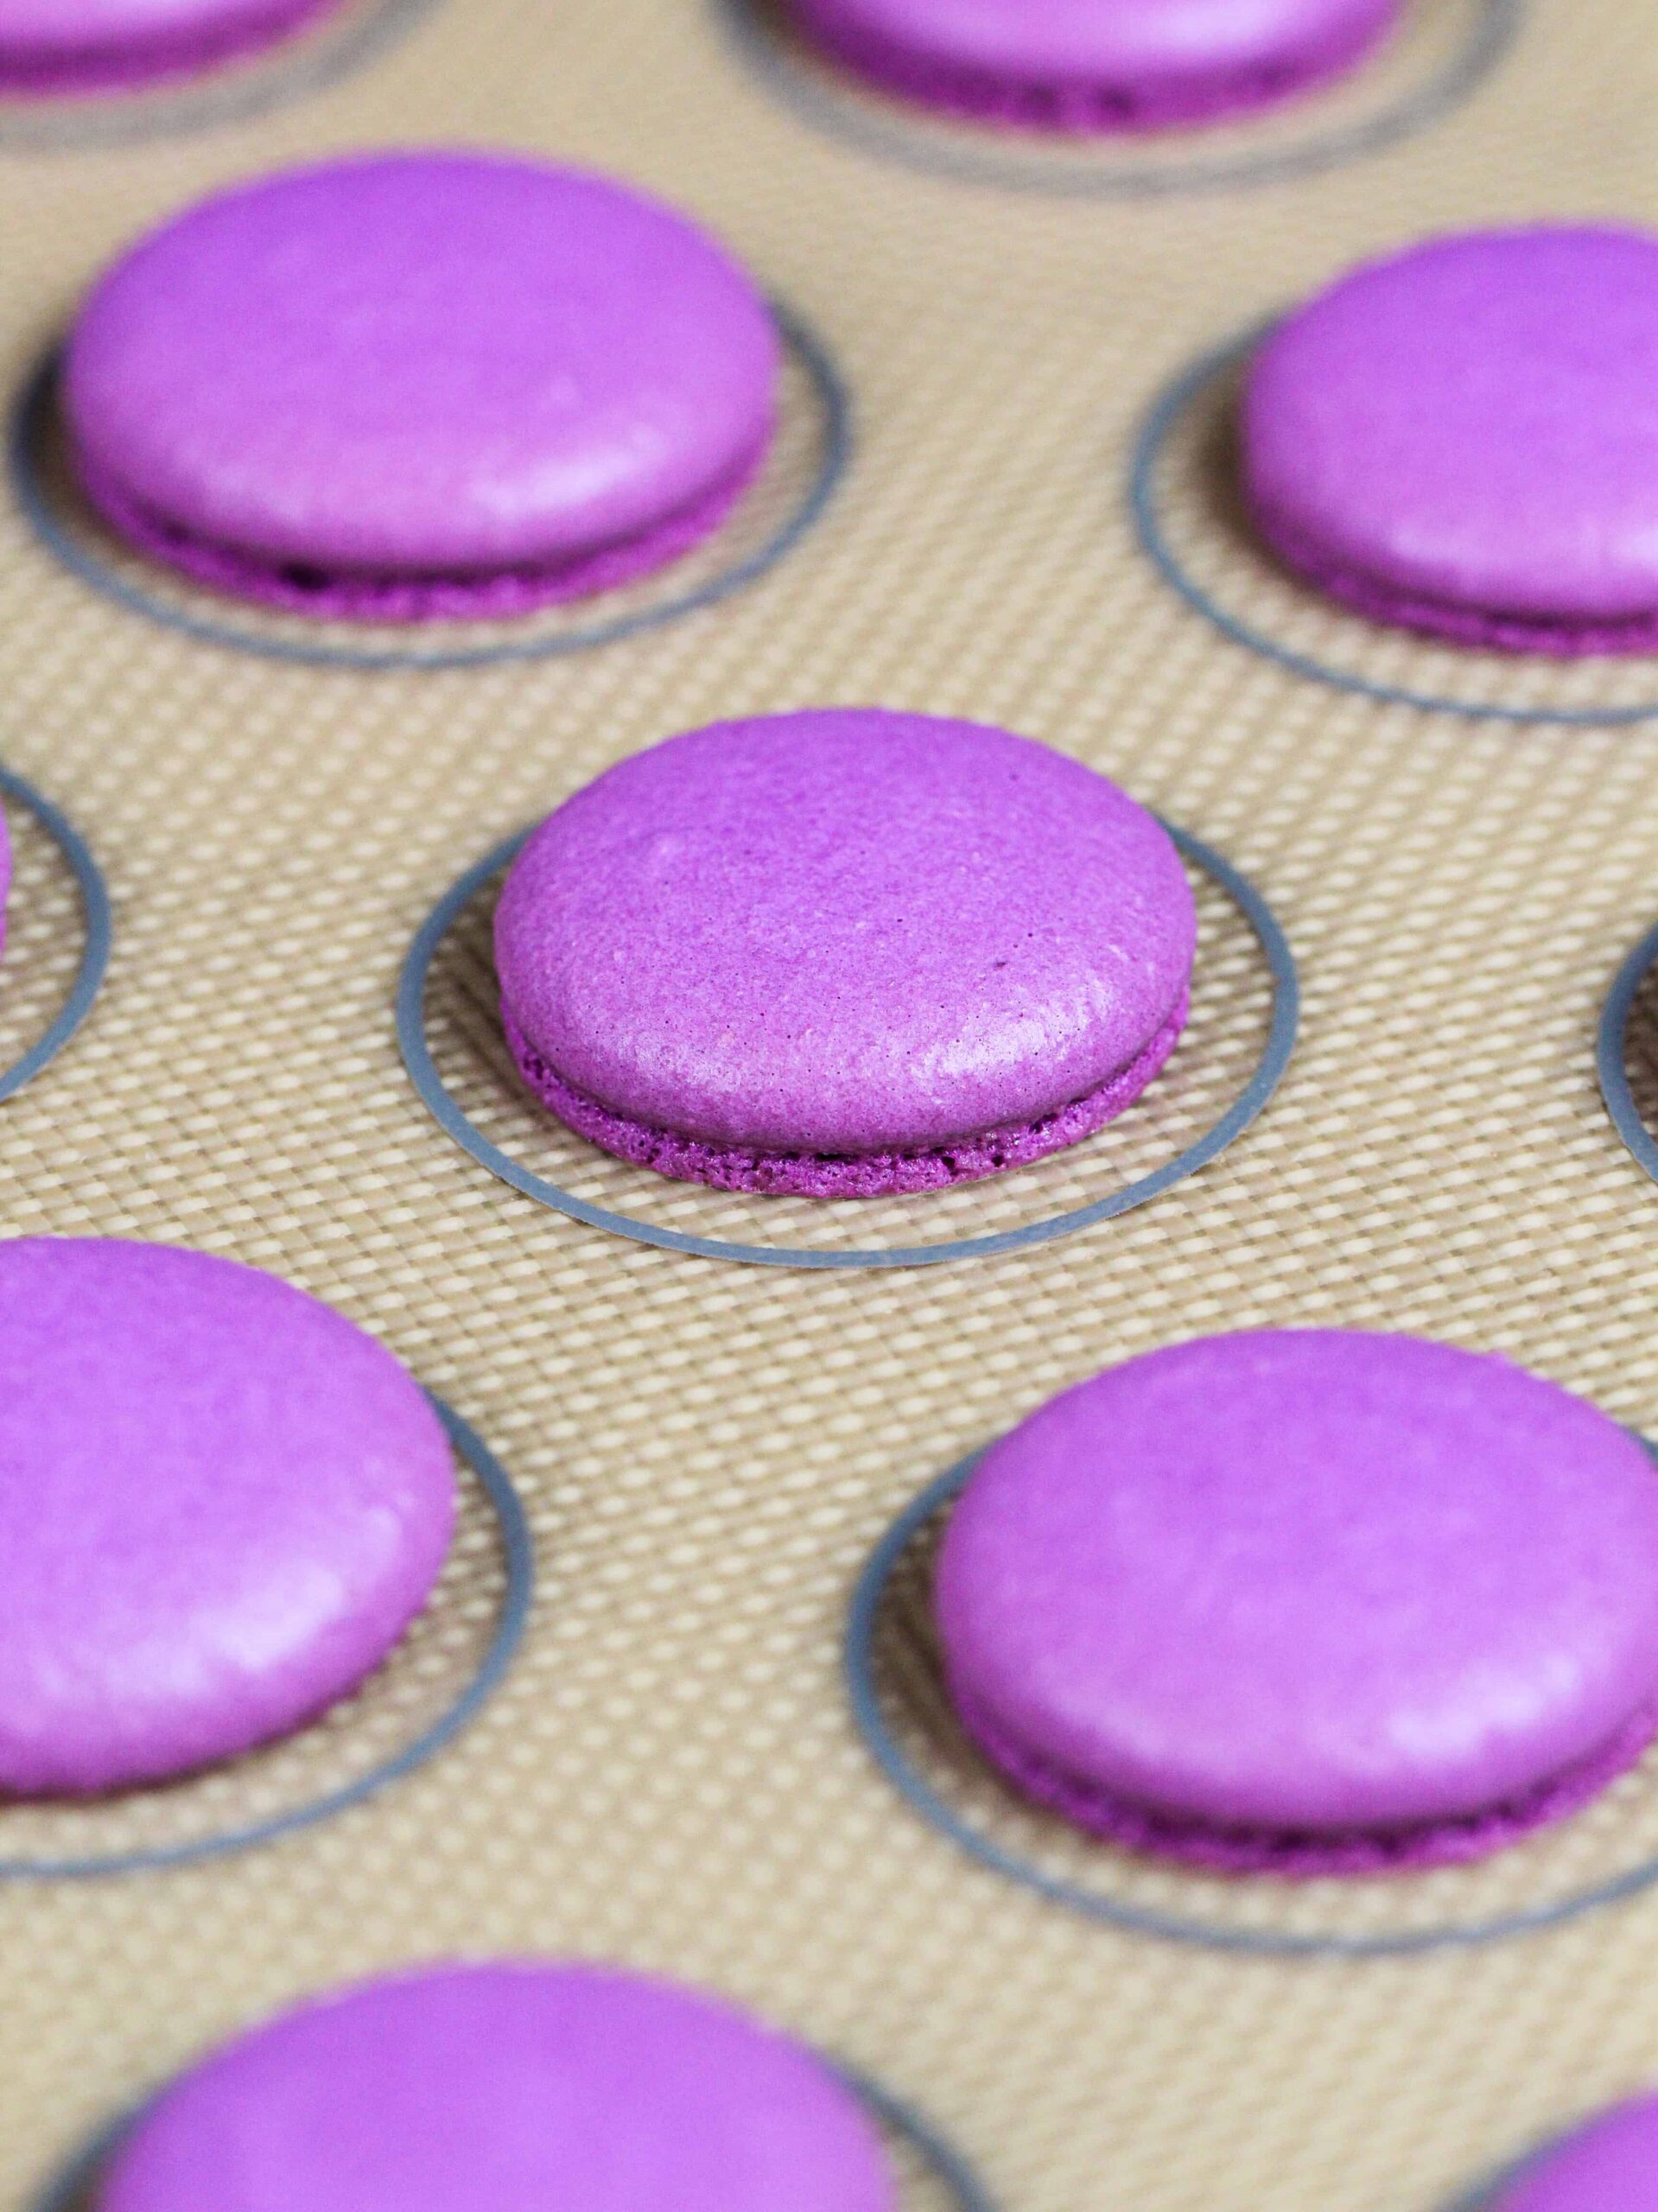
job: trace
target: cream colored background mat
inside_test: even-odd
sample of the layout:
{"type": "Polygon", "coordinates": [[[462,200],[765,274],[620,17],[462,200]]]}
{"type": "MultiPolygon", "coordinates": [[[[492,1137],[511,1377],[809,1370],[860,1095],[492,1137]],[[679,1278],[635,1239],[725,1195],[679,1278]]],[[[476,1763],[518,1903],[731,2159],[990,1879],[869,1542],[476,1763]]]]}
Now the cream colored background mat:
{"type": "MultiPolygon", "coordinates": [[[[0,755],[70,810],[109,874],[118,937],[105,996],[72,1050],[0,1114],[0,1226],[179,1239],[277,1269],[371,1325],[484,1433],[527,1493],[542,1555],[539,1609],[508,1689],[436,1765],[360,1810],[276,1847],[166,1876],[0,1886],[0,2197],[17,2207],[85,2129],[219,2034],[319,1985],[426,1955],[526,1949],[604,1954],[715,1984],[831,2046],[922,2105],[978,2160],[1006,2212],[1419,2212],[1563,2119],[1658,2073],[1658,1891],[1556,1933],[1471,1952],[1358,1964],[1246,1960],[1114,1935],[976,1869],[894,1798],[851,1731],[837,1670],[842,1616],[855,1571],[891,1516],[940,1470],[1056,1389],[1139,1349],[1239,1324],[1337,1322],[1411,1329],[1511,1352],[1647,1428],[1658,1428],[1658,1203],[1602,1114],[1590,1066],[1596,1008],[1618,958],[1658,913],[1658,728],[1514,731],[1369,705],[1291,677],[1225,643],[1161,584],[1133,546],[1122,494],[1128,443],[1153,390],[1186,359],[1368,252],[1438,228],[1549,212],[1658,219],[1658,40],[1642,0],[1536,0],[1507,67],[1435,130],[1367,163],[1268,190],[1121,204],[1001,194],[891,168],[806,129],[746,73],[702,0],[450,0],[365,73],[253,124],[118,150],[5,156],[0,353],[17,384],[98,265],[140,225],[245,172],[363,143],[480,141],[603,164],[696,210],[828,339],[856,396],[855,466],[817,532],[742,598],[582,658],[426,677],[306,671],[194,644],[100,601],[0,510],[0,755]],[[1307,993],[1301,1049],[1268,1116],[1204,1175],[1131,1217],[1026,1256],[918,1274],[816,1278],[674,1258],[581,1230],[513,1196],[445,1140],[415,1099],[395,1055],[391,995],[413,928],[461,868],[618,756],[705,717],[862,700],[999,719],[1096,763],[1253,873],[1292,934],[1307,993]]],[[[474,1644],[488,1547],[410,1673],[417,1705],[474,1644]]],[[[1406,682],[1445,658],[1398,641],[1378,654],[1406,682]]],[[[1338,646],[1352,626],[1301,606],[1299,634],[1338,646]]],[[[1258,1887],[1242,1910],[1269,1920],[1308,1908],[1258,1887]]],[[[1518,1864],[1492,1866],[1475,1902],[1513,1897],[1518,1864]]],[[[1658,1830],[1657,1773],[1621,1840],[1658,1830]]]]}

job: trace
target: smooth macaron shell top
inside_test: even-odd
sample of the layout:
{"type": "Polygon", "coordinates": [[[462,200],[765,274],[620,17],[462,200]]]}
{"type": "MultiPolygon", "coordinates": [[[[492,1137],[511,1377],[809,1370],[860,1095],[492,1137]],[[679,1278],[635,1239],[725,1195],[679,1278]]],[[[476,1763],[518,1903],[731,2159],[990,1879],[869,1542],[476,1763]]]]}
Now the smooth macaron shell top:
{"type": "Polygon", "coordinates": [[[962,1719],[998,1763],[1083,1824],[1212,1864],[1359,1871],[1368,1842],[1409,1859],[1471,1857],[1602,1783],[1658,1732],[1658,1475],[1642,1444],[1597,1409],[1501,1359],[1403,1337],[1309,1330],[1204,1338],[1130,1361],[1051,1401],[988,1452],[952,1513],[939,1556],[934,1596],[950,1684],[962,1719]]]}
{"type": "Polygon", "coordinates": [[[1658,2212],[1658,2098],[1650,2095],[1627,2101],[1589,2122],[1526,2163],[1516,2175],[1492,2193],[1483,2212],[1658,2212]]]}
{"type": "Polygon", "coordinates": [[[0,93],[73,93],[130,86],[207,65],[283,36],[310,18],[340,4],[340,0],[8,0],[0,13],[0,93]]]}
{"type": "Polygon", "coordinates": [[[981,725],[867,709],[833,709],[725,723],[680,736],[622,762],[568,801],[533,835],[513,866],[496,912],[496,945],[504,1007],[524,1039],[574,1090],[634,1122],[718,1146],[839,1157],[909,1153],[1050,1115],[1130,1065],[1183,1010],[1196,944],[1193,898],[1174,846],[1161,824],[1100,774],[1043,745],[981,725]]]}
{"type": "Polygon", "coordinates": [[[184,567],[218,561],[228,578],[314,595],[420,582],[560,592],[575,579],[612,576],[644,547],[682,547],[689,518],[712,520],[762,460],[773,429],[780,341],[765,302],[725,251],[682,216],[600,177],[526,161],[459,153],[378,155],[282,175],[221,194],[174,219],[124,254],[92,289],[68,339],[61,387],[73,454],[84,486],[117,525],[184,567]]]}
{"type": "Polygon", "coordinates": [[[0,1243],[0,1792],[25,1796],[93,1793],[180,1775],[289,1731],[356,1686],[383,1660],[429,1594],[449,1544],[456,1507],[453,1455],[430,1401],[391,1355],[343,1316],[269,1274],[196,1252],[137,1243],[28,1237],[0,1243]]]}
{"type": "Polygon", "coordinates": [[[1286,319],[1263,343],[1248,371],[1241,416],[1242,480],[1248,507],[1262,537],[1297,572],[1365,613],[1466,643],[1554,652],[1658,650],[1658,238],[1625,229],[1539,228],[1441,238],[1356,270],[1286,319]]]}
{"type": "Polygon", "coordinates": [[[851,67],[918,100],[1005,121],[1087,130],[1193,122],[1273,99],[1324,78],[1356,60],[1386,33],[1401,12],[1401,0],[789,0],[790,10],[809,38],[851,67]]]}
{"type": "Polygon", "coordinates": [[[95,2196],[103,2212],[895,2212],[896,2199],[879,2137],[855,2094],[811,2052],[715,2000],[640,1977],[594,1967],[508,1964],[435,1969],[382,1981],[299,2009],[228,2044],[162,2093],[119,2146],[95,2196]]]}

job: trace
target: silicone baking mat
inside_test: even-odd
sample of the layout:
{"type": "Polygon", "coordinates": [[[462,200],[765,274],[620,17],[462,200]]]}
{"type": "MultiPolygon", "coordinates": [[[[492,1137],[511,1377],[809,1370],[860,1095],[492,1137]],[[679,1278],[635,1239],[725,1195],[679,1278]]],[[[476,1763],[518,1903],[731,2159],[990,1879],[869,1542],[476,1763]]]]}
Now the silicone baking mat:
{"type": "MultiPolygon", "coordinates": [[[[870,1548],[925,1485],[1056,1388],[1153,1344],[1241,1324],[1344,1323],[1414,1330],[1509,1353],[1658,1431],[1658,1195],[1610,1126],[1593,1082],[1596,1013],[1620,960],[1658,916],[1658,727],[1509,726],[1390,704],[1303,676],[1230,639],[1169,586],[1138,543],[1128,496],[1131,454],[1156,394],[1189,365],[1359,256],[1436,229],[1546,213],[1658,219],[1658,41],[1638,0],[1531,0],[1498,67],[1417,134],[1321,173],[1130,197],[1027,192],[902,162],[802,114],[703,0],[447,0],[352,75],[253,118],[130,144],[4,152],[0,355],[20,390],[92,273],[133,230],[219,181],[335,148],[437,139],[532,149],[619,171],[704,216],[823,340],[852,397],[851,465],[813,530],[741,594],[591,652],[433,674],[303,668],[197,640],[101,597],[0,506],[0,758],[65,809],[105,871],[117,921],[110,975],[81,1034],[0,1113],[0,1227],[175,1238],[278,1269],[375,1328],[499,1455],[527,1502],[538,1550],[537,1602],[514,1671],[469,1731],[422,1770],[327,1824],[213,1863],[118,1878],[0,1883],[0,2199],[21,2209],[79,2139],[213,2037],[313,1987],[420,1956],[522,1949],[606,1955],[716,1985],[793,2026],[921,2107],[980,2168],[1002,2212],[1428,2212],[1585,2108],[1658,2075],[1658,1891],[1538,1934],[1397,1957],[1261,1957],[1129,1932],[1059,1905],[967,1855],[898,1794],[855,1732],[839,1668],[846,1605],[870,1548]],[[999,719],[1095,762],[1244,871],[1273,904],[1301,963],[1301,1041],[1269,1109],[1220,1160],[1139,1211],[1040,1249],[918,1272],[839,1274],[743,1268],[632,1245],[522,1199],[446,1138],[415,1096],[397,1053],[392,995],[414,931],[464,868],[616,757],[699,720],[809,702],[869,702],[999,719]]],[[[1448,655],[1356,626],[1255,575],[1204,467],[1200,423],[1167,449],[1166,515],[1188,566],[1301,652],[1406,690],[1443,689],[1448,655]]],[[[1546,1847],[1455,1878],[1457,1916],[1488,1919],[1658,1849],[1658,1774],[1546,1847]]],[[[472,1663],[498,1569],[486,1544],[468,1589],[371,1706],[389,1741],[404,1679],[410,1726],[472,1663]]],[[[1255,1883],[1217,1908],[1256,1929],[1413,1924],[1446,1903],[1373,1884],[1308,1897],[1255,1883]]],[[[1373,96],[1360,83],[1223,139],[1229,149],[1282,147],[1373,96]]],[[[1007,1830],[987,1781],[919,1742],[926,1714],[894,1721],[975,1820],[1007,1830]]],[[[73,968],[19,919],[27,1033],[73,968]]],[[[1573,670],[1555,703],[1623,706],[1654,669],[1573,670]]],[[[46,846],[24,852],[18,899],[78,927],[46,846]]],[[[1548,671],[1458,661],[1460,682],[1552,700],[1548,671]]],[[[1217,1887],[1131,1872],[1134,1893],[1189,1918],[1217,1887]]],[[[1445,53],[1451,0],[1415,0],[1411,37],[1445,53]]],[[[1258,1046],[1262,997],[1243,969],[1235,1020],[1258,1046]]]]}

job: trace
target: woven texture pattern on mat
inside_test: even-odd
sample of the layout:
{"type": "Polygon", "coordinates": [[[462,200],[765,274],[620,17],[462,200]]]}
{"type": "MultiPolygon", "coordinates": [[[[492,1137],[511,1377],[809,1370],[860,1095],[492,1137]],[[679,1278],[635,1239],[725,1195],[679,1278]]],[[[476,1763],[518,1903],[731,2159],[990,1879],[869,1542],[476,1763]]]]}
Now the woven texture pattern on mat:
{"type": "MultiPolygon", "coordinates": [[[[0,1228],[174,1237],[278,1269],[371,1325],[489,1440],[525,1491],[541,1552],[540,1603],[515,1675],[470,1733],[423,1773],[326,1827],[227,1862],[129,1881],[0,1886],[0,2201],[16,2207],[80,2133],[216,2036],[314,1986],[422,1955],[529,1948],[607,1955],[715,1983],[912,2096],[978,2160],[1007,2212],[1380,2212],[1433,2206],[1526,2140],[1658,2070],[1658,1893],[1528,1942],[1365,1964],[1230,1959],[1092,1927],[971,1865],[895,1798],[854,1735],[836,1669],[845,1601],[868,1547],[925,1482],[1051,1391],[1126,1354],[1217,1327],[1311,1321],[1401,1327],[1502,1350],[1658,1430],[1658,1203],[1601,1113],[1591,1072],[1596,1007],[1619,957],[1658,912],[1658,729],[1512,732],[1362,704],[1229,645],[1161,583],[1135,550],[1122,493],[1127,449],[1151,394],[1185,362],[1363,254],[1432,229],[1553,211],[1658,219],[1658,48],[1635,0],[1536,0],[1505,69],[1436,130],[1369,162],[1266,191],[1102,206],[1006,195],[904,172],[805,129],[746,73],[702,0],[448,0],[368,71],[254,123],[119,151],[8,155],[0,365],[20,385],[94,270],[133,229],[223,180],[347,145],[436,138],[537,149],[620,171],[701,213],[825,336],[855,394],[855,464],[816,531],[746,594],[627,644],[569,660],[426,677],[302,671],[193,644],[91,594],[0,509],[0,755],[71,812],[108,872],[118,935],[105,994],[74,1047],[0,1114],[0,1228]],[[411,1094],[393,1046],[391,993],[412,931],[461,869],[616,757],[703,718],[862,700],[1001,720],[1094,761],[1250,873],[1290,931],[1307,989],[1301,1049],[1269,1114],[1216,1166],[1140,1212],[1039,1252],[925,1274],[814,1278],[696,1262],[627,1246],[519,1200],[444,1140],[411,1094]]],[[[1440,663],[1430,648],[1365,641],[1405,682],[1440,663]]],[[[1307,603],[1297,636],[1337,654],[1350,626],[1307,603]]],[[[1473,1903],[1513,1897],[1519,1863],[1460,1878],[1473,1903]]],[[[1258,1886],[1236,1909],[1269,1922],[1307,1909],[1258,1886]]]]}

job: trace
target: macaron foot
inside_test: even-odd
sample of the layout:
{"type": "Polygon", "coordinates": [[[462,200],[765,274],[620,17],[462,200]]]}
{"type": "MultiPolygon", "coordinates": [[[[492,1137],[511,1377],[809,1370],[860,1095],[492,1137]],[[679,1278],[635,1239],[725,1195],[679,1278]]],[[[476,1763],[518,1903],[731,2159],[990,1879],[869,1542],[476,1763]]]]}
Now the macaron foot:
{"type": "Polygon", "coordinates": [[[1376,1877],[1477,1862],[1579,1810],[1641,1760],[1658,1734],[1658,1704],[1642,1709],[1601,1753],[1521,1795],[1471,1817],[1381,1830],[1315,1833],[1216,1827],[1131,1802],[1022,1746],[994,1721],[972,1694],[953,1681],[950,1697],[959,1719],[978,1749],[1022,1794],[1110,1844],[1140,1855],[1172,1861],[1210,1873],[1297,1878],[1376,1877]]]}
{"type": "Polygon", "coordinates": [[[76,476],[90,503],[118,537],[154,561],[217,593],[287,613],[328,620],[409,624],[441,620],[500,621],[607,593],[641,581],[684,556],[723,525],[758,476],[768,454],[762,445],[718,486],[651,529],[594,552],[545,565],[475,575],[371,575],[292,563],[275,563],[191,531],[148,510],[84,455],[77,456],[76,476]]]}
{"type": "Polygon", "coordinates": [[[793,12],[811,43],[855,76],[908,102],[968,121],[1007,129],[1077,137],[1152,132],[1212,124],[1274,107],[1347,73],[1393,29],[1394,12],[1384,7],[1356,16],[1350,9],[1293,53],[1281,43],[1273,54],[1217,60],[1211,68],[1139,73],[1127,62],[1090,75],[1001,69],[922,48],[846,12],[832,0],[794,0],[793,12]]]}
{"type": "Polygon", "coordinates": [[[1190,1014],[1189,987],[1162,1027],[1136,1058],[1089,1094],[1038,1120],[969,1135],[945,1147],[858,1156],[776,1152],[714,1143],[640,1122],[614,1112],[569,1085],[530,1045],[509,1010],[502,1009],[505,1032],[523,1078],[539,1102],[578,1134],[613,1155],[676,1179],[740,1193],[835,1199],[912,1195],[981,1179],[1034,1163],[1094,1135],[1126,1110],[1158,1075],[1173,1051],[1190,1014]]]}
{"type": "Polygon", "coordinates": [[[1601,657],[1637,658],[1658,654],[1658,608],[1623,620],[1579,623],[1521,613],[1482,610],[1399,591],[1377,579],[1333,563],[1311,542],[1276,517],[1256,510],[1251,524],[1267,549],[1294,577],[1368,620],[1471,649],[1572,659],[1601,657]]]}

